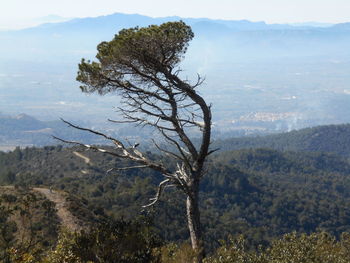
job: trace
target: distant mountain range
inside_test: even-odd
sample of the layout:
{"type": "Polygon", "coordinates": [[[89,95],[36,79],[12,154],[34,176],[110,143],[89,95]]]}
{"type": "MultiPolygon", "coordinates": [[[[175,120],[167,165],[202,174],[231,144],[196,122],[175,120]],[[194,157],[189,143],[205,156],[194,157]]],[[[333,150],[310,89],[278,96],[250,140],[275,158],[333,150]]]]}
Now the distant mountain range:
{"type": "MultiPolygon", "coordinates": [[[[8,51],[23,51],[19,54],[29,57],[40,54],[62,55],[61,52],[73,55],[74,51],[82,55],[88,51],[92,52],[96,45],[101,41],[111,39],[115,33],[124,28],[139,26],[146,26],[152,24],[160,24],[164,22],[183,20],[192,27],[196,35],[193,46],[204,39],[218,45],[222,42],[223,38],[236,48],[243,49],[249,47],[253,44],[255,48],[263,48],[278,46],[284,49],[285,54],[291,51],[289,48],[294,46],[299,48],[306,43],[309,45],[322,40],[334,45],[334,39],[329,39],[333,37],[349,39],[348,31],[350,27],[350,23],[337,24],[332,26],[326,27],[322,26],[316,27],[312,24],[303,24],[296,26],[285,24],[267,24],[264,22],[253,22],[246,20],[233,21],[229,20],[216,20],[204,18],[191,18],[171,17],[155,18],[134,14],[123,14],[117,13],[115,14],[91,18],[78,18],[59,23],[46,23],[36,27],[14,31],[0,32],[1,46],[9,49],[2,49],[0,56],[10,55],[8,51]],[[29,50],[33,51],[26,54],[24,51],[29,50]],[[53,51],[60,52],[57,54],[52,54],[53,51]]],[[[245,56],[251,56],[248,52],[245,56]]],[[[309,52],[314,50],[309,48],[309,52]]],[[[11,54],[12,57],[17,54],[11,54]]]]}
{"type": "Polygon", "coordinates": [[[99,138],[94,137],[89,134],[81,132],[75,129],[70,128],[61,121],[41,121],[33,117],[26,114],[21,114],[14,116],[0,114],[0,150],[10,150],[17,146],[25,147],[51,145],[57,144],[57,141],[53,139],[53,135],[64,138],[75,139],[99,143],[99,138]]]}
{"type": "Polygon", "coordinates": [[[0,32],[0,111],[13,114],[23,112],[44,119],[57,119],[61,117],[77,119],[77,111],[83,120],[105,120],[114,106],[118,106],[118,99],[112,96],[100,97],[82,95],[75,80],[77,65],[82,58],[94,59],[97,43],[111,39],[120,29],[138,26],[144,26],[182,19],[193,28],[195,34],[182,65],[184,78],[190,79],[198,73],[206,77],[206,82],[201,91],[207,101],[213,103],[213,116],[218,128],[230,131],[240,129],[248,132],[253,129],[263,129],[267,132],[284,131],[317,125],[345,123],[350,121],[350,74],[350,23],[326,25],[316,23],[295,25],[283,24],[267,24],[263,22],[216,20],[204,18],[187,18],[173,17],[155,18],[134,14],[116,14],[91,18],[80,18],[58,23],[47,23],[36,27],[14,31],[0,32]],[[247,121],[245,116],[255,115],[280,116],[277,120],[259,120],[247,121]]]}

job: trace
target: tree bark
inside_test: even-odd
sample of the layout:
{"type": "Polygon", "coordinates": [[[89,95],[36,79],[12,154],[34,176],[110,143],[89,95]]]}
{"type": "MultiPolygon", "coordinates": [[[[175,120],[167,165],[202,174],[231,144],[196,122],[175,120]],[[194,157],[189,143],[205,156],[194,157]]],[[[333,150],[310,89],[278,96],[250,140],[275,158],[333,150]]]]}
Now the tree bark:
{"type": "Polygon", "coordinates": [[[186,204],[188,226],[190,234],[192,248],[195,252],[197,254],[197,258],[196,262],[201,263],[204,257],[204,250],[202,236],[202,232],[200,220],[199,203],[199,198],[198,194],[199,186],[199,182],[193,184],[190,193],[187,197],[186,204]]]}

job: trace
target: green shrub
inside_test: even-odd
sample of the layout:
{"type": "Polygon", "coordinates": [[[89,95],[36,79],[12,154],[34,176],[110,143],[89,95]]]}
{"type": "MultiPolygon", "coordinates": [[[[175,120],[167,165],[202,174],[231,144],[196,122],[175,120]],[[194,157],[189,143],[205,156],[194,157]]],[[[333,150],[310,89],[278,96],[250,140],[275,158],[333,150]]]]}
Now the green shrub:
{"type": "Polygon", "coordinates": [[[205,261],[207,263],[290,263],[346,263],[350,262],[350,234],[344,233],[339,241],[330,235],[324,232],[318,233],[314,233],[309,235],[305,234],[298,234],[294,232],[285,235],[280,239],[273,242],[270,247],[256,251],[248,251],[244,243],[244,239],[240,237],[236,239],[231,239],[228,244],[223,244],[212,257],[208,257],[205,261]]]}
{"type": "Polygon", "coordinates": [[[44,262],[63,263],[78,262],[110,263],[108,262],[119,263],[144,263],[154,261],[153,249],[161,244],[158,238],[152,231],[148,223],[141,219],[132,222],[121,220],[108,221],[101,223],[90,231],[86,232],[74,233],[63,231],[60,236],[58,243],[55,249],[50,252],[44,262]]]}

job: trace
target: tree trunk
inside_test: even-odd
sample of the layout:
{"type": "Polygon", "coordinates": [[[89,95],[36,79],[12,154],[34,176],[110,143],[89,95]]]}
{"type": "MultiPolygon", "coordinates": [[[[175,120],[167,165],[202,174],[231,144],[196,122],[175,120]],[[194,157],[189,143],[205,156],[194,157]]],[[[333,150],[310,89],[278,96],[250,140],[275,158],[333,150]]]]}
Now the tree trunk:
{"type": "Polygon", "coordinates": [[[204,250],[202,236],[201,226],[200,219],[200,215],[198,203],[198,199],[199,199],[198,195],[199,181],[198,183],[193,185],[191,188],[191,192],[186,201],[187,218],[188,222],[188,226],[190,234],[192,249],[197,253],[198,257],[196,262],[201,263],[204,257],[204,250]]]}

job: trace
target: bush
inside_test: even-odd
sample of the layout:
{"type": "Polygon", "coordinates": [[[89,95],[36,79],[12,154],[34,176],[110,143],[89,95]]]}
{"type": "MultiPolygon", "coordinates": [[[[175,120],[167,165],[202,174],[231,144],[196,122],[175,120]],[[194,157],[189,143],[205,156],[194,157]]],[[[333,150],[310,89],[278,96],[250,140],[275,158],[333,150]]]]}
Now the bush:
{"type": "Polygon", "coordinates": [[[180,245],[178,244],[171,243],[162,247],[154,249],[154,259],[156,259],[157,260],[153,262],[162,263],[183,263],[194,262],[197,257],[197,255],[190,245],[190,244],[185,243],[180,245]]]}
{"type": "Polygon", "coordinates": [[[61,233],[58,244],[54,250],[50,252],[45,262],[61,263],[80,262],[109,263],[107,262],[124,263],[140,263],[153,262],[154,256],[152,253],[153,249],[161,244],[159,240],[145,220],[140,219],[132,222],[121,220],[106,221],[101,223],[89,232],[72,233],[65,231],[61,233]]]}
{"type": "Polygon", "coordinates": [[[290,234],[287,234],[280,239],[273,242],[271,246],[263,250],[261,248],[256,251],[248,251],[245,245],[244,239],[240,237],[237,239],[231,239],[228,244],[224,244],[219,248],[214,256],[210,257],[205,260],[206,263],[228,263],[232,262],[237,263],[343,263],[350,262],[350,235],[345,233],[339,241],[327,233],[314,233],[309,235],[303,234],[298,235],[298,234],[294,232],[290,234]]]}

